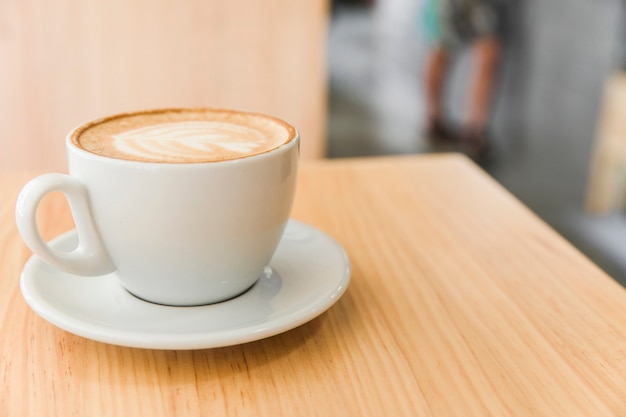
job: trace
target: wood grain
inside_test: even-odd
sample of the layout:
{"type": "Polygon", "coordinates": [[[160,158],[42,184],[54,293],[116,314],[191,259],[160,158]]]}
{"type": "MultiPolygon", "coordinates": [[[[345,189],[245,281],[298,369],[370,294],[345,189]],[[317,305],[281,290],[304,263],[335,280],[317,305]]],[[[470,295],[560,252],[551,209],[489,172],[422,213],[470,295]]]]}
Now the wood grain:
{"type": "Polygon", "coordinates": [[[39,0],[5,0],[0,3],[0,122],[3,131],[0,137],[0,170],[25,169],[62,170],[66,167],[64,141],[67,133],[78,124],[105,115],[146,108],[185,106],[222,107],[264,112],[283,118],[298,128],[302,136],[302,154],[307,159],[325,155],[326,101],[326,35],[328,15],[328,1],[246,0],[234,2],[214,0],[155,1],[141,0],[134,1],[62,0],[51,2],[39,0]]]}
{"type": "MultiPolygon", "coordinates": [[[[463,156],[424,156],[304,162],[293,216],[328,232],[342,244],[352,260],[353,280],[344,297],[321,317],[292,331],[268,339],[229,348],[192,351],[155,351],[116,347],[80,338],[58,329],[39,318],[26,306],[19,293],[18,275],[29,254],[13,226],[13,201],[19,187],[33,174],[0,176],[0,415],[185,416],[215,415],[382,416],[626,416],[626,291],[463,156]]],[[[40,221],[47,237],[72,227],[61,197],[49,196],[41,210],[40,221]]]]}

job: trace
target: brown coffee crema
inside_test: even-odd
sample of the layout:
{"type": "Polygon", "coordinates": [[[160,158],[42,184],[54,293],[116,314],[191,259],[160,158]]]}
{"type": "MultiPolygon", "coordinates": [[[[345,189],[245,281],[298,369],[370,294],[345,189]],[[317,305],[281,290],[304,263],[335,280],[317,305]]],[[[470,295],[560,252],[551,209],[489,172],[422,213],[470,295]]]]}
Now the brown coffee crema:
{"type": "Polygon", "coordinates": [[[78,147],[92,153],[106,157],[143,162],[170,163],[190,163],[215,162],[243,158],[267,152],[293,140],[296,135],[296,130],[288,124],[276,118],[260,114],[218,109],[158,109],[111,116],[88,123],[76,129],[71,135],[70,140],[78,147]]]}

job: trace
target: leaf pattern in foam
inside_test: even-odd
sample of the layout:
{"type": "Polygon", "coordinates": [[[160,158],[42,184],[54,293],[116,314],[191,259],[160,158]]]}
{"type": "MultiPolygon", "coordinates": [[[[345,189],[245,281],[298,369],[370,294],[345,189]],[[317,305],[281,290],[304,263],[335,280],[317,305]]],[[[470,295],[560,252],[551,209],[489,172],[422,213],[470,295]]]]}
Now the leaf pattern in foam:
{"type": "Polygon", "coordinates": [[[211,121],[182,121],[147,126],[112,135],[116,147],[120,152],[137,157],[149,159],[154,158],[194,158],[200,154],[208,155],[225,151],[242,155],[252,152],[261,146],[266,139],[261,132],[252,128],[225,122],[211,121]]]}

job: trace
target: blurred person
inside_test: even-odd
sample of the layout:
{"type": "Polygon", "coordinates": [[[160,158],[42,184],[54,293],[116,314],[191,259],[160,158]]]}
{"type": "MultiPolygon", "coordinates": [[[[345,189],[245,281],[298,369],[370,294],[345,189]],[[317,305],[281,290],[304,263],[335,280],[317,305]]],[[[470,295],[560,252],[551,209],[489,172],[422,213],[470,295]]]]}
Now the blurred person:
{"type": "Polygon", "coordinates": [[[489,125],[492,99],[501,52],[501,40],[503,21],[503,4],[497,0],[426,0],[424,12],[424,25],[431,48],[426,64],[425,75],[425,83],[427,114],[427,136],[433,141],[449,141],[458,142],[462,150],[473,158],[480,159],[487,155],[490,143],[487,130],[489,125]],[[447,76],[450,72],[451,54],[464,47],[471,48],[473,67],[470,71],[468,112],[460,131],[456,132],[448,126],[444,112],[444,93],[447,76]]]}

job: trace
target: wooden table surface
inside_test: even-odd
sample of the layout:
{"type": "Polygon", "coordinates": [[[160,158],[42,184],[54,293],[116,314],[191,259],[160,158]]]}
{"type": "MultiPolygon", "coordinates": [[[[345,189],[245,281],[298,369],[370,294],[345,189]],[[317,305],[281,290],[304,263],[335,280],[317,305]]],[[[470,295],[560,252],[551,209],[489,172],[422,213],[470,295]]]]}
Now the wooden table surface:
{"type": "MultiPolygon", "coordinates": [[[[464,157],[439,155],[304,162],[293,217],[325,230],[342,244],[351,258],[353,272],[351,285],[341,300],[320,317],[292,331],[260,341],[232,347],[193,351],[153,351],[113,346],[77,337],[48,324],[29,309],[19,291],[19,273],[30,254],[19,238],[13,220],[15,198],[19,189],[34,173],[0,174],[0,416],[187,416],[212,415],[289,416],[626,416],[626,291],[464,157]]],[[[50,195],[40,211],[40,223],[48,239],[72,227],[63,198],[50,195]]]]}

